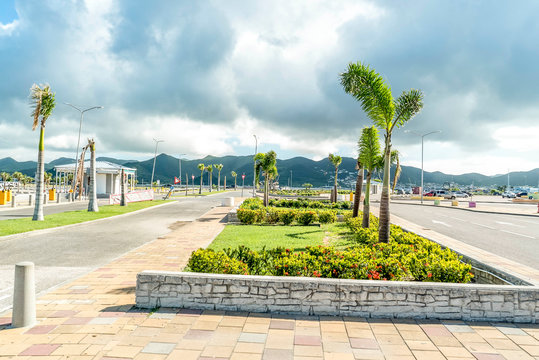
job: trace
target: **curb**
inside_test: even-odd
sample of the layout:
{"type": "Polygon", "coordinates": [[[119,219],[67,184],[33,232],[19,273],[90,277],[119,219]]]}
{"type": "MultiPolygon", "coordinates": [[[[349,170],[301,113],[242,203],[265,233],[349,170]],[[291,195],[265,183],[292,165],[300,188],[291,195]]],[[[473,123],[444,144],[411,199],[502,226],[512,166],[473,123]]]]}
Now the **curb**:
{"type": "Polygon", "coordinates": [[[13,239],[19,237],[37,235],[53,232],[60,229],[64,229],[81,225],[93,223],[103,221],[108,219],[122,217],[146,211],[148,210],[170,205],[177,201],[169,201],[171,202],[158,205],[152,206],[142,209],[122,214],[116,215],[88,221],[72,224],[44,229],[40,229],[21,233],[2,236],[0,236],[0,241],[13,239]]]}
{"type": "Polygon", "coordinates": [[[420,206],[424,206],[440,208],[445,208],[457,210],[461,210],[473,212],[478,213],[499,214],[502,215],[514,215],[519,216],[534,217],[539,218],[539,212],[537,215],[535,214],[510,213],[506,212],[495,211],[477,210],[473,210],[466,208],[455,207],[445,206],[439,206],[427,204],[406,203],[404,202],[395,202],[395,201],[392,203],[398,204],[411,205],[420,206]]]}

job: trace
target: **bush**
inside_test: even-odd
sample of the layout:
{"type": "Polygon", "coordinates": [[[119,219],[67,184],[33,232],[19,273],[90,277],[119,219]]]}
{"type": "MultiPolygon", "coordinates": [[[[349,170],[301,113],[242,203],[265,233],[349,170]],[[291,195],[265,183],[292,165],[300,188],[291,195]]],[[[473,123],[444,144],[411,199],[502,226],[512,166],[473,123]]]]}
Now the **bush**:
{"type": "Polygon", "coordinates": [[[245,200],[244,200],[240,207],[242,209],[247,209],[254,210],[259,209],[264,207],[262,199],[256,198],[249,198],[245,200]]]}
{"type": "Polygon", "coordinates": [[[285,225],[289,225],[296,219],[297,215],[297,211],[292,209],[290,210],[282,210],[279,214],[279,218],[281,222],[285,225]]]}
{"type": "Polygon", "coordinates": [[[317,220],[317,216],[316,212],[308,210],[304,210],[299,212],[297,218],[298,223],[302,225],[306,226],[312,223],[317,220]]]}
{"type": "Polygon", "coordinates": [[[266,214],[266,213],[265,209],[251,210],[252,209],[239,208],[237,211],[237,216],[239,221],[244,224],[250,224],[259,223],[265,218],[266,214]]]}
{"type": "Polygon", "coordinates": [[[188,270],[193,272],[210,273],[237,274],[248,274],[248,269],[246,264],[239,260],[230,257],[223,252],[215,252],[210,249],[199,249],[192,253],[188,263],[188,270]]]}
{"type": "Polygon", "coordinates": [[[330,210],[326,210],[324,211],[320,211],[318,214],[318,216],[319,222],[323,224],[332,223],[336,222],[337,218],[337,215],[335,211],[330,210]]]}
{"type": "Polygon", "coordinates": [[[280,215],[281,211],[277,209],[273,208],[268,208],[267,211],[265,218],[265,221],[270,224],[276,224],[280,219],[280,215]]]}

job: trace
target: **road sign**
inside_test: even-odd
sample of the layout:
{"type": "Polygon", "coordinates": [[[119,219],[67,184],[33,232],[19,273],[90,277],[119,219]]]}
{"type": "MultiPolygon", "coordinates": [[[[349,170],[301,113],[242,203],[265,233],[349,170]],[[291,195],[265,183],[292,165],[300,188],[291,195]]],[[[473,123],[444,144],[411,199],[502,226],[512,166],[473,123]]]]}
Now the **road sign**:
{"type": "Polygon", "coordinates": [[[176,177],[174,177],[174,184],[181,184],[181,179],[180,179],[176,177]]]}
{"type": "Polygon", "coordinates": [[[245,179],[245,174],[242,175],[242,180],[245,179]]]}

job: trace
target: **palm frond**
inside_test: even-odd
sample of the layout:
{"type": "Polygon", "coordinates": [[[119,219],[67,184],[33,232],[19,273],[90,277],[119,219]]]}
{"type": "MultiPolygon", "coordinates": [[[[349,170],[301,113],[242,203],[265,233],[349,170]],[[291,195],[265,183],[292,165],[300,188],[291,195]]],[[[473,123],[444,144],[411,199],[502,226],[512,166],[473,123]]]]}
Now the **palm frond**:
{"type": "Polygon", "coordinates": [[[379,140],[378,131],[374,126],[363,128],[361,136],[358,142],[359,153],[359,157],[360,161],[364,167],[367,171],[371,172],[379,167],[379,158],[381,157],[381,153],[379,140]]]}
{"type": "Polygon", "coordinates": [[[399,127],[403,125],[420,112],[423,107],[423,94],[420,90],[412,89],[408,91],[403,91],[399,98],[394,101],[395,111],[395,117],[392,122],[391,129],[395,127],[399,127]]]}
{"type": "Polygon", "coordinates": [[[33,84],[30,91],[30,103],[33,108],[32,112],[33,122],[32,130],[36,129],[39,123],[39,117],[41,113],[42,97],[43,92],[41,88],[36,84],[33,84]]]}
{"type": "Polygon", "coordinates": [[[200,171],[204,171],[205,169],[205,165],[203,163],[199,163],[197,166],[200,171]]]}

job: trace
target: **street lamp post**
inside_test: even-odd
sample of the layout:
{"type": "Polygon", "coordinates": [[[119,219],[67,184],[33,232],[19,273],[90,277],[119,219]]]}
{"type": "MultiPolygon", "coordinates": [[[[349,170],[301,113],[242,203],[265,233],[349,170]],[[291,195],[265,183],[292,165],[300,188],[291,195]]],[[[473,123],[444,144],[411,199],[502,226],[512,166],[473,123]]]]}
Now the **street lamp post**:
{"type": "MultiPolygon", "coordinates": [[[[186,155],[185,153],[179,155],[179,172],[180,186],[181,189],[181,180],[182,176],[181,167],[181,156],[186,155]]],[[[188,184],[186,182],[186,188],[188,184]]]]}
{"type": "Polygon", "coordinates": [[[82,126],[83,118],[84,113],[91,110],[96,109],[101,109],[104,107],[102,106],[95,106],[82,110],[79,108],[69,103],[64,103],[64,104],[73,108],[80,112],[80,121],[79,126],[78,139],[76,151],[75,164],[75,169],[74,176],[72,182],[73,197],[74,195],[75,197],[75,191],[77,171],[78,159],[78,152],[80,145],[80,139],[82,126]]]}
{"type": "Polygon", "coordinates": [[[292,170],[290,170],[290,189],[292,189],[293,181],[292,174],[292,170]]]}
{"type": "MultiPolygon", "coordinates": [[[[253,182],[253,197],[256,197],[256,161],[254,165],[253,182]]],[[[256,135],[253,135],[255,139],[255,158],[257,154],[257,144],[258,140],[256,135]]]]}
{"type": "Polygon", "coordinates": [[[421,204],[423,204],[423,192],[424,172],[424,137],[436,133],[441,133],[441,131],[440,130],[429,132],[430,133],[421,134],[411,130],[405,130],[405,132],[415,134],[413,135],[420,136],[421,138],[421,189],[421,204]]]}
{"type": "Polygon", "coordinates": [[[243,174],[242,177],[242,189],[241,196],[243,199],[244,186],[245,174],[243,174]]]}
{"type": "Polygon", "coordinates": [[[158,145],[158,143],[163,142],[165,141],[163,140],[156,140],[154,137],[153,140],[155,143],[155,148],[154,159],[152,171],[151,182],[151,188],[153,191],[153,182],[155,167],[156,161],[156,157],[158,145]]]}

